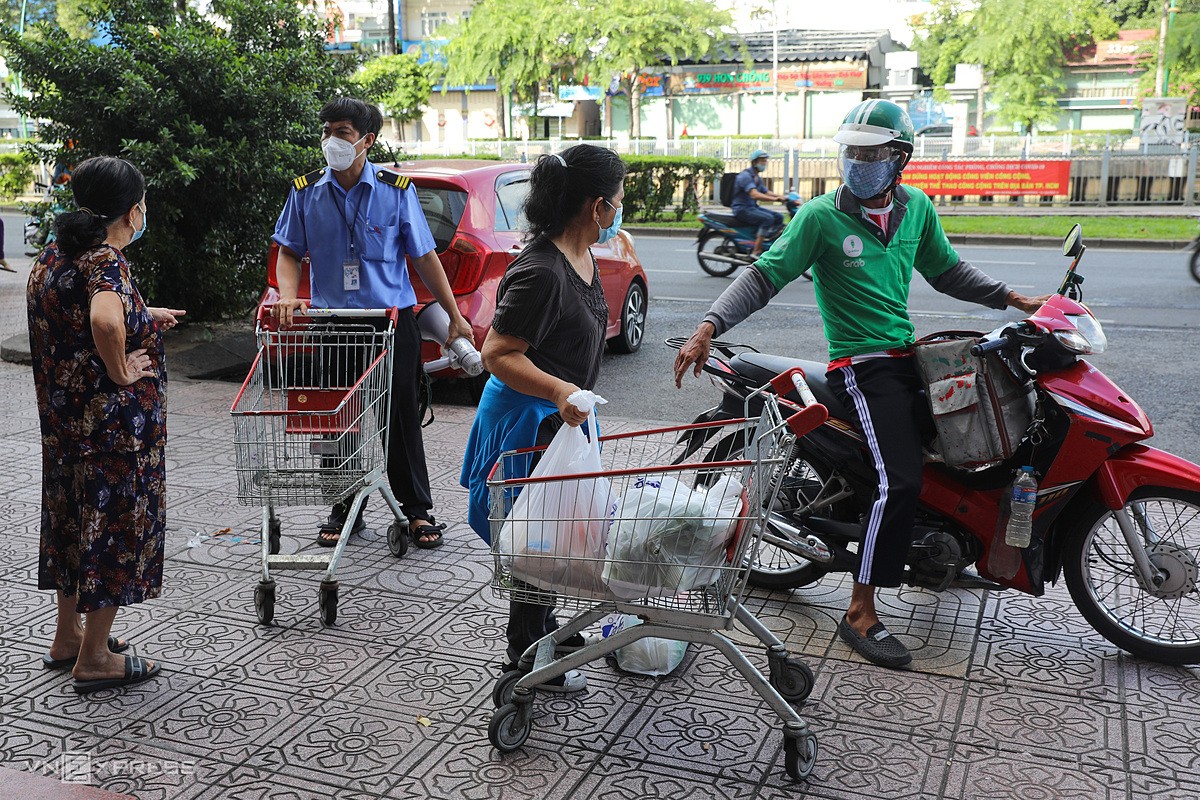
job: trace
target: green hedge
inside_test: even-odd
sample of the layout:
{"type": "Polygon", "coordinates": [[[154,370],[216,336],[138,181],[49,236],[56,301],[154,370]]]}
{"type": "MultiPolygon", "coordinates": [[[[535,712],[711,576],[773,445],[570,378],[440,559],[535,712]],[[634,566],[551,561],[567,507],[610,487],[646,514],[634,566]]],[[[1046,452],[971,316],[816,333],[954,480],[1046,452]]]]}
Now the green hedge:
{"type": "Polygon", "coordinates": [[[662,220],[673,205],[673,218],[678,221],[690,212],[695,213],[699,208],[699,188],[704,184],[718,179],[724,170],[724,163],[721,159],[684,156],[643,156],[625,155],[621,157],[627,166],[624,201],[625,219],[629,221],[653,222],[662,220]]]}
{"type": "Polygon", "coordinates": [[[9,200],[25,192],[34,179],[32,164],[28,156],[22,152],[0,153],[0,200],[9,200]]]}

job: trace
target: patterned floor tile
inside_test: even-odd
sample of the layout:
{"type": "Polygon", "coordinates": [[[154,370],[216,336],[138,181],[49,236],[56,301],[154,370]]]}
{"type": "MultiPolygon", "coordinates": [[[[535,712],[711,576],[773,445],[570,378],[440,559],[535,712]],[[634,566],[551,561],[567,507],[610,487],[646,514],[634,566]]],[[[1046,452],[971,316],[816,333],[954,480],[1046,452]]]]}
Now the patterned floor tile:
{"type": "Polygon", "coordinates": [[[224,680],[251,685],[267,691],[284,685],[294,692],[322,699],[335,697],[341,686],[352,684],[376,665],[396,652],[397,647],[370,642],[349,643],[344,639],[323,632],[317,635],[285,630],[267,646],[256,646],[242,650],[232,657],[221,673],[224,680]]]}
{"type": "Polygon", "coordinates": [[[135,797],[139,800],[193,800],[209,785],[220,781],[229,771],[229,765],[203,758],[198,758],[140,742],[109,740],[96,746],[89,753],[95,784],[106,790],[135,797]]]}
{"type": "Polygon", "coordinates": [[[1131,773],[1129,779],[1132,787],[1131,800],[1197,800],[1200,796],[1200,780],[1188,781],[1179,781],[1171,780],[1159,774],[1146,774],[1131,773]]]}
{"type": "Polygon", "coordinates": [[[1030,753],[1016,754],[962,745],[955,748],[948,771],[944,797],[948,800],[1124,800],[1128,795],[1128,780],[1121,772],[1074,765],[1067,762],[1042,760],[1030,753]]]}
{"type": "Polygon", "coordinates": [[[467,661],[437,652],[402,648],[382,661],[338,693],[335,703],[351,703],[374,709],[391,717],[415,723],[421,717],[428,719],[431,727],[444,731],[460,722],[489,695],[497,673],[495,669],[481,663],[467,661]]]}
{"type": "Polygon", "coordinates": [[[99,738],[120,737],[131,723],[151,718],[165,705],[193,688],[199,682],[193,676],[164,670],[154,679],[126,688],[105,690],[79,696],[73,689],[69,671],[57,673],[55,680],[36,696],[27,696],[16,708],[25,717],[54,725],[69,726],[99,738]]]}
{"type": "Polygon", "coordinates": [[[1200,784],[1200,708],[1192,704],[1171,702],[1157,695],[1130,692],[1125,706],[1128,741],[1128,760],[1130,769],[1136,772],[1158,776],[1169,782],[1186,781],[1200,784]]]}
{"type": "Polygon", "coordinates": [[[1039,639],[1029,636],[1011,637],[982,630],[974,661],[968,675],[972,680],[1029,688],[1081,698],[1113,702],[1120,699],[1122,656],[1112,646],[1089,645],[1076,639],[1039,639]]]}
{"type": "MultiPolygon", "coordinates": [[[[567,796],[597,800],[627,800],[634,797],[643,800],[743,800],[756,796],[756,784],[699,776],[684,769],[664,768],[610,755],[598,760],[590,772],[583,776],[567,796]]],[[[805,796],[793,793],[792,798],[805,796]]]]}
{"type": "Polygon", "coordinates": [[[239,766],[208,787],[198,796],[197,800],[375,800],[377,795],[364,793],[359,789],[343,789],[315,784],[309,780],[288,776],[269,769],[262,769],[246,766],[239,766]]]}

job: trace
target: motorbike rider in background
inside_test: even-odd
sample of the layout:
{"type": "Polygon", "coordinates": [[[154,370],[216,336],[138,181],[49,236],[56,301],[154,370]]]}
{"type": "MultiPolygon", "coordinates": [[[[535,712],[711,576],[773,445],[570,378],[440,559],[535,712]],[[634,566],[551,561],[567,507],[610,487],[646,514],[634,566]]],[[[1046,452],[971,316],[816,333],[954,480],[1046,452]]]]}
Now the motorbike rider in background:
{"type": "Polygon", "coordinates": [[[758,204],[759,200],[785,202],[785,196],[768,191],[761,175],[768,168],[769,154],[760,148],[752,153],[750,166],[737,175],[734,186],[733,196],[730,208],[738,221],[758,228],[751,258],[757,258],[763,250],[763,243],[772,239],[783,225],[783,214],[762,208],[758,204]]]}
{"type": "Polygon", "coordinates": [[[847,113],[834,139],[839,143],[839,169],[844,185],[804,205],[772,248],[738,276],[714,303],[674,362],[677,387],[690,365],[698,378],[710,352],[710,341],[764,307],[786,285],[811,268],[817,302],[829,347],[828,383],[845,407],[851,411],[871,453],[878,479],[876,496],[865,517],[851,602],[837,632],[855,651],[876,665],[895,668],[912,661],[907,648],[880,622],[875,603],[876,587],[900,587],[922,483],[922,417],[928,413],[921,393],[922,385],[912,351],[914,327],[908,316],[908,294],[914,267],[939,293],[1002,310],[1010,306],[1033,313],[1047,299],[1022,296],[962,260],[945,236],[932,202],[920,189],[900,186],[902,172],[913,153],[914,129],[907,112],[890,101],[868,99],[847,113]]]}

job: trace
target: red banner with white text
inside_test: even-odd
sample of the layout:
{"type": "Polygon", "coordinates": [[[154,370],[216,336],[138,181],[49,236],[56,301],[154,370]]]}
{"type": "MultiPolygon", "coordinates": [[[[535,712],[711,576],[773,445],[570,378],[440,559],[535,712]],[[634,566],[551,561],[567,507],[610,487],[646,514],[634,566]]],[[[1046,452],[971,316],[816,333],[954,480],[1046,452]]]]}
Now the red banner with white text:
{"type": "Polygon", "coordinates": [[[1015,195],[1038,196],[1069,195],[1070,160],[1022,160],[1018,161],[913,161],[904,169],[903,182],[918,187],[930,195],[1015,195]]]}

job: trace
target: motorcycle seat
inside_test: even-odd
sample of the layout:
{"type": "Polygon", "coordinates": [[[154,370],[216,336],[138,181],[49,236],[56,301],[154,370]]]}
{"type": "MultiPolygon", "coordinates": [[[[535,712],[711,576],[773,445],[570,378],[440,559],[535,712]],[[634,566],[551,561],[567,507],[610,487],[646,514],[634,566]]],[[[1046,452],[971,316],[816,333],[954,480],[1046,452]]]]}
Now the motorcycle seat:
{"type": "Polygon", "coordinates": [[[723,225],[727,227],[735,228],[747,225],[741,222],[733,215],[720,213],[708,212],[704,216],[709,220],[719,225],[723,225]]]}
{"type": "MultiPolygon", "coordinates": [[[[826,377],[827,364],[760,353],[741,353],[732,358],[729,365],[736,371],[758,384],[764,384],[778,375],[794,367],[800,367],[804,372],[806,380],[815,398],[826,407],[831,417],[847,420],[854,419],[845,408],[829,386],[826,377]]],[[[798,398],[793,391],[787,396],[798,403],[798,398]]]]}

